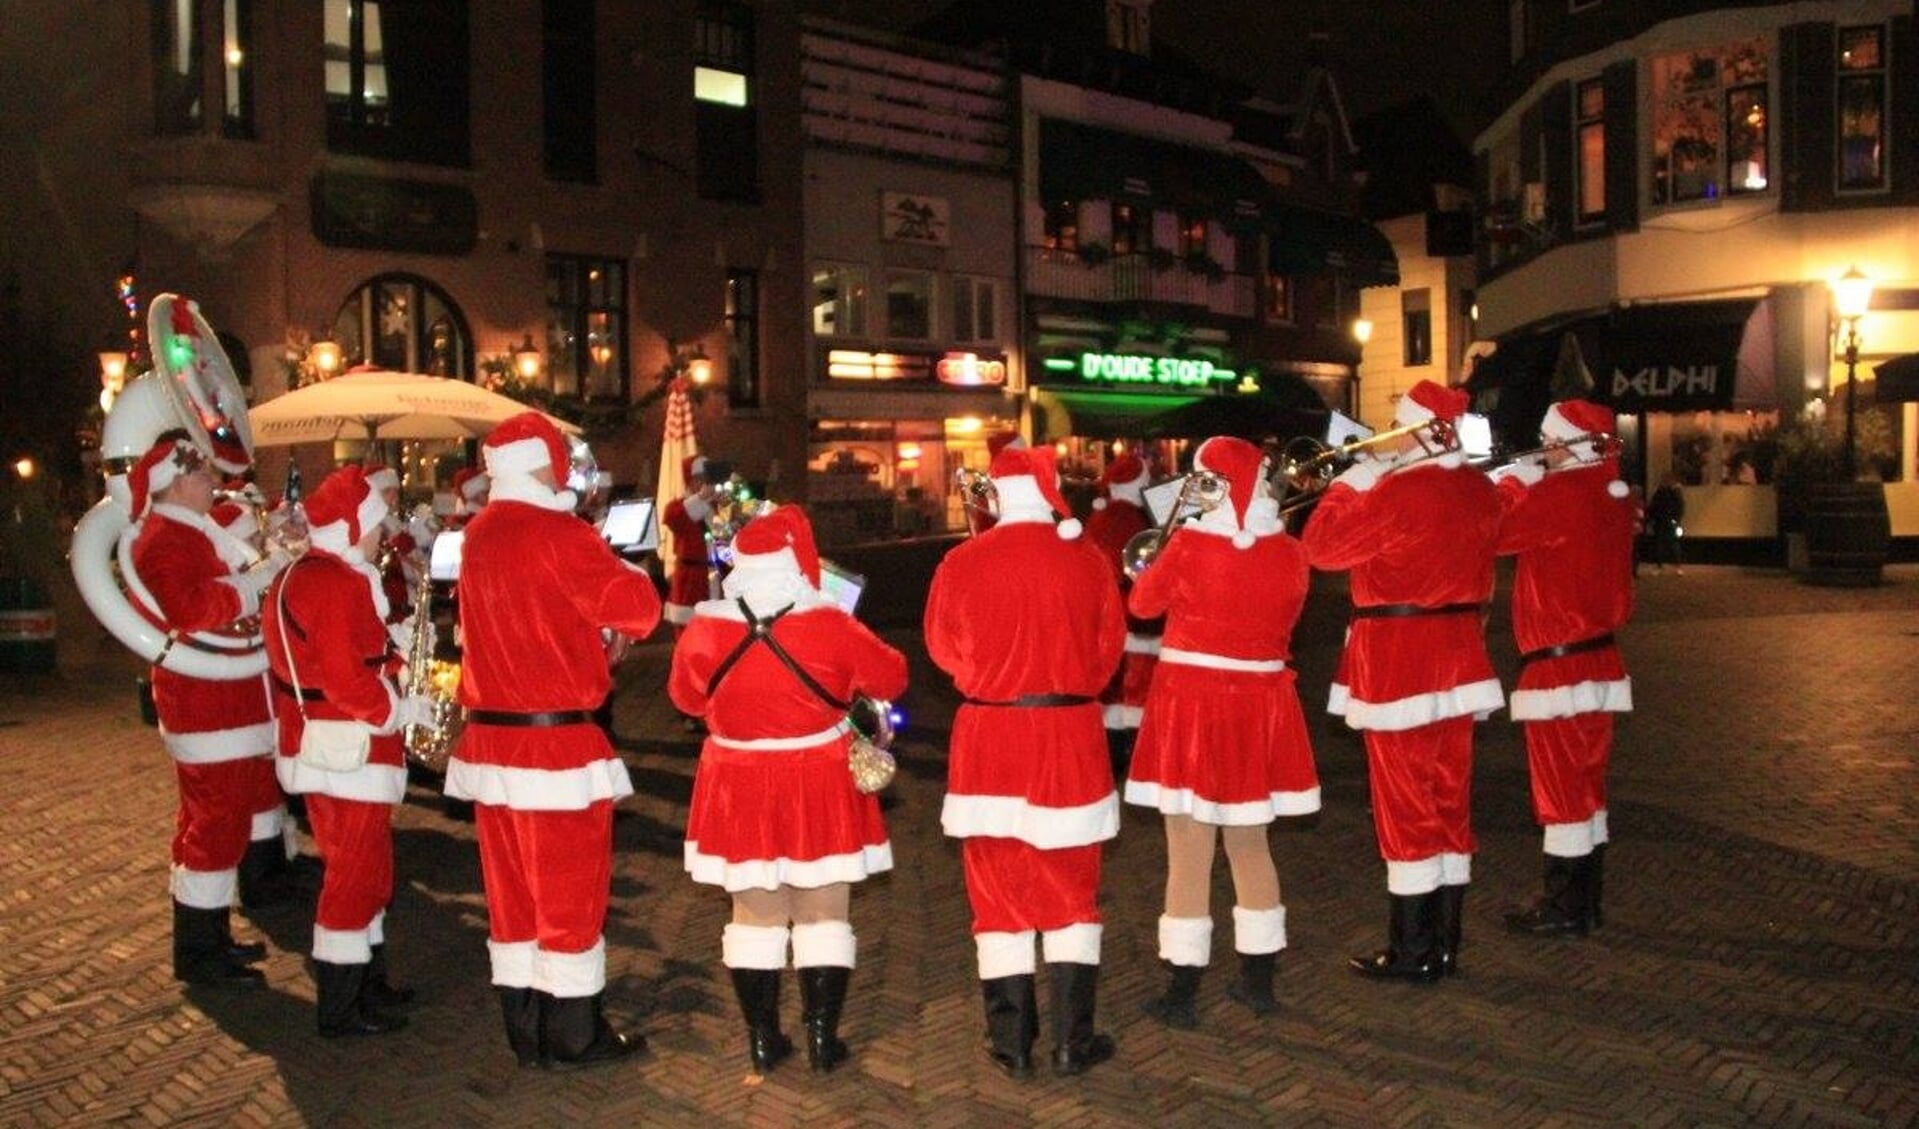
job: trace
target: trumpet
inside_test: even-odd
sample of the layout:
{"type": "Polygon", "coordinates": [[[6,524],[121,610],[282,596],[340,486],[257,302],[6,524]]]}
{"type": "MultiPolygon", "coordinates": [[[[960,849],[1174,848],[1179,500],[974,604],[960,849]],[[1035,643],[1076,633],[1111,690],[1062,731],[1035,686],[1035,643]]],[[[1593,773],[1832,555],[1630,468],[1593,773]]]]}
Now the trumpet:
{"type": "Polygon", "coordinates": [[[972,468],[960,467],[955,471],[955,484],[968,518],[969,529],[977,530],[979,523],[974,518],[996,519],[998,514],[998,501],[997,490],[988,474],[972,468]]]}
{"type": "Polygon", "coordinates": [[[1623,441],[1616,436],[1601,431],[1564,439],[1547,441],[1533,448],[1516,452],[1510,452],[1475,464],[1490,472],[1520,463],[1538,460],[1556,451],[1570,451],[1583,444],[1590,444],[1593,461],[1618,455],[1623,448],[1623,441]]]}
{"type": "Polygon", "coordinates": [[[1163,549],[1184,512],[1190,508],[1197,515],[1216,509],[1229,495],[1230,485],[1224,477],[1211,471],[1195,470],[1185,477],[1180,490],[1165,519],[1159,527],[1143,530],[1130,538],[1122,548],[1121,559],[1122,570],[1129,579],[1137,579],[1163,549]]]}
{"type": "Polygon", "coordinates": [[[1275,473],[1281,504],[1279,511],[1283,516],[1311,503],[1330,485],[1342,466],[1378,445],[1423,431],[1431,434],[1432,444],[1441,452],[1457,449],[1459,437],[1450,421],[1434,419],[1405,425],[1336,445],[1331,445],[1309,437],[1299,437],[1289,443],[1275,473]],[[1291,451],[1303,444],[1314,452],[1305,458],[1296,457],[1291,451]]]}

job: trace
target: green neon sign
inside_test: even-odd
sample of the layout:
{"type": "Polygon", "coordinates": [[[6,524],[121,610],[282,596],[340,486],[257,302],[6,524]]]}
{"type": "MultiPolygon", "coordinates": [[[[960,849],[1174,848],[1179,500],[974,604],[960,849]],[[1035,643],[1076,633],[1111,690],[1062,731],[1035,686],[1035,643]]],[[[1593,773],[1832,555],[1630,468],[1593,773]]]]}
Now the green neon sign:
{"type": "Polygon", "coordinates": [[[1081,379],[1088,382],[1155,385],[1179,387],[1202,387],[1215,383],[1237,381],[1238,371],[1217,366],[1208,360],[1088,352],[1081,354],[1077,366],[1068,363],[1061,365],[1052,360],[1044,362],[1046,368],[1063,371],[1076,367],[1081,379]]]}

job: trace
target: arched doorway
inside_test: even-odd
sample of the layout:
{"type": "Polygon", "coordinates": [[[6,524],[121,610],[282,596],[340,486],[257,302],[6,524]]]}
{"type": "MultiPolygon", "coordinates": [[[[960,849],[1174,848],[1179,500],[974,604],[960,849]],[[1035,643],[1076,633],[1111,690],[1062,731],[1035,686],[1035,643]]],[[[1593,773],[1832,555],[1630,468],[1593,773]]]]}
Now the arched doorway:
{"type": "Polygon", "coordinates": [[[412,274],[393,273],[372,277],[351,293],[341,305],[333,321],[333,331],[347,365],[368,364],[377,368],[470,380],[474,371],[472,341],[464,315],[448,295],[435,284],[412,274]]]}

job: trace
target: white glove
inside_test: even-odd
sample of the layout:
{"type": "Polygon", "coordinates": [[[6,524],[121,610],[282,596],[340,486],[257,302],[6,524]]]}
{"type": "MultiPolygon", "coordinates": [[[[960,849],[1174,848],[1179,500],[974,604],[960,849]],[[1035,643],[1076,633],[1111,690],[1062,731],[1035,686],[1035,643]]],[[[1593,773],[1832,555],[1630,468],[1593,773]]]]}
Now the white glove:
{"type": "Polygon", "coordinates": [[[246,570],[224,578],[224,582],[233,587],[240,596],[243,616],[249,616],[259,612],[261,594],[269,587],[280,569],[269,560],[246,570]]]}
{"type": "Polygon", "coordinates": [[[397,703],[390,723],[395,731],[410,726],[430,726],[434,723],[436,710],[434,698],[423,695],[409,695],[400,699],[397,703]]]}
{"type": "Polygon", "coordinates": [[[1371,460],[1362,458],[1337,475],[1332,481],[1332,485],[1345,485],[1358,492],[1366,492],[1376,485],[1383,473],[1383,468],[1371,460]]]}
{"type": "MultiPolygon", "coordinates": [[[[410,660],[412,656],[412,645],[416,621],[415,616],[410,616],[399,623],[388,625],[389,636],[395,650],[403,660],[410,660]]],[[[426,629],[425,638],[429,658],[437,648],[437,626],[429,621],[426,629]]]]}
{"type": "Polygon", "coordinates": [[[1491,480],[1497,484],[1511,479],[1523,486],[1530,487],[1541,481],[1545,475],[1545,468],[1529,460],[1520,460],[1495,469],[1490,476],[1491,480]]]}

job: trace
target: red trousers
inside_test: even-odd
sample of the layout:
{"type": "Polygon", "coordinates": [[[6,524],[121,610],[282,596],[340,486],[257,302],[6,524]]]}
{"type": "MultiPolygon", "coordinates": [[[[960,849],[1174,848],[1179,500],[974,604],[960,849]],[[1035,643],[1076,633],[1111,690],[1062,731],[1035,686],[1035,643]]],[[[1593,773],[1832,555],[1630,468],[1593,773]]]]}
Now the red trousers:
{"type": "Polygon", "coordinates": [[[1524,724],[1534,811],[1540,825],[1581,823],[1606,806],[1606,776],[1613,739],[1615,720],[1612,712],[1597,711],[1568,717],[1530,721],[1524,724]]]}
{"type": "Polygon", "coordinates": [[[1097,906],[1102,844],[1045,850],[1013,838],[968,837],[962,840],[963,870],[973,917],[973,933],[1038,931],[1046,932],[1081,923],[1098,923],[1102,920],[1097,906]]]}
{"type": "Polygon", "coordinates": [[[307,794],[308,814],[320,854],[326,865],[315,916],[316,925],[335,931],[364,930],[391,901],[394,875],[391,829],[391,805],[339,798],[319,793],[307,794]]]}
{"type": "Polygon", "coordinates": [[[195,872],[235,871],[249,844],[253,814],[275,808],[282,802],[271,755],[206,763],[175,762],[179,799],[171,856],[173,864],[195,872]]]}
{"type": "Polygon", "coordinates": [[[489,937],[496,942],[535,942],[540,950],[557,953],[584,953],[600,942],[608,904],[611,864],[612,802],[604,799],[578,811],[525,811],[485,804],[476,805],[476,824],[489,917],[489,937]]]}
{"type": "Polygon", "coordinates": [[[1471,826],[1471,794],[1473,719],[1466,715],[1403,731],[1365,730],[1370,790],[1381,857],[1389,861],[1419,861],[1443,854],[1472,854],[1477,847],[1471,826]]]}

